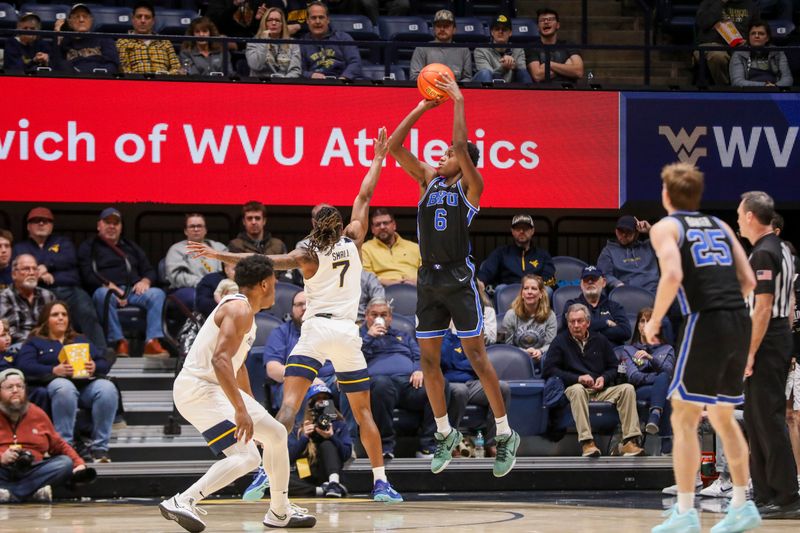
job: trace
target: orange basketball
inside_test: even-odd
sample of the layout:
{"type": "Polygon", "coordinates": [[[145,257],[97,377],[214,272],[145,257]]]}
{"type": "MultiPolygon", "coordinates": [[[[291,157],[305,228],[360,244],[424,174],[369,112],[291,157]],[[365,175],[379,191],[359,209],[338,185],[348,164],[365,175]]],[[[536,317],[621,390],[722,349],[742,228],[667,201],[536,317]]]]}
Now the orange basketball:
{"type": "Polygon", "coordinates": [[[425,66],[420,72],[417,81],[417,85],[419,90],[425,99],[430,100],[440,99],[443,100],[449,98],[447,94],[436,86],[435,82],[441,74],[446,73],[453,79],[455,79],[453,72],[447,65],[437,63],[433,63],[425,66]]]}

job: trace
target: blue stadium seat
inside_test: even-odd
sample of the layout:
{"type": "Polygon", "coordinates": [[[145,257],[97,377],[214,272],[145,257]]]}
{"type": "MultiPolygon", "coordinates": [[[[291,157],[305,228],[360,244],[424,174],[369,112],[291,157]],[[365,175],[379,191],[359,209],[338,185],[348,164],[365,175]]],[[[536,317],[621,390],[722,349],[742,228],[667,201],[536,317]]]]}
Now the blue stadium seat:
{"type": "Polygon", "coordinates": [[[397,65],[390,65],[390,69],[388,77],[386,76],[385,69],[385,65],[379,64],[362,63],[362,71],[365,77],[371,80],[377,80],[377,81],[389,79],[390,80],[402,81],[408,79],[403,69],[397,65]]]}
{"type": "Polygon", "coordinates": [[[795,31],[796,27],[792,20],[769,20],[768,23],[770,27],[772,35],[772,43],[779,44],[787,40],[791,34],[795,31]]]}
{"type": "Polygon", "coordinates": [[[525,18],[516,18],[512,20],[512,35],[510,39],[510,43],[530,43],[538,41],[539,35],[538,26],[536,20],[525,18]]]}
{"type": "Polygon", "coordinates": [[[638,287],[624,285],[613,289],[609,295],[609,299],[618,303],[624,307],[626,314],[631,322],[634,322],[639,310],[645,307],[653,307],[654,301],[654,295],[647,291],[638,287]]]}
{"type": "Polygon", "coordinates": [[[525,380],[534,378],[534,372],[530,356],[522,349],[512,345],[506,344],[494,344],[487,347],[487,354],[500,380],[525,380]]]}
{"type": "Polygon", "coordinates": [[[498,319],[498,322],[501,322],[507,310],[510,309],[512,303],[519,293],[521,285],[518,283],[504,285],[495,291],[495,307],[498,319]]]}
{"type": "Polygon", "coordinates": [[[391,304],[393,313],[408,316],[414,316],[416,312],[417,294],[417,287],[405,284],[396,284],[385,287],[385,297],[391,304]]]}
{"type": "Polygon", "coordinates": [[[102,6],[92,6],[92,11],[94,22],[93,31],[109,33],[126,33],[132,28],[132,15],[130,7],[102,6]]]}
{"type": "Polygon", "coordinates": [[[434,39],[427,20],[420,17],[395,17],[385,16],[378,19],[379,34],[383,40],[399,43],[413,43],[402,46],[397,44],[392,48],[388,49],[385,59],[390,62],[401,63],[409,61],[413,53],[416,43],[428,42],[434,39]]]}
{"type": "Polygon", "coordinates": [[[553,293],[552,302],[552,308],[556,316],[558,324],[558,329],[560,332],[564,324],[563,315],[566,310],[565,308],[566,302],[580,296],[581,292],[580,286],[575,285],[561,286],[553,293]]]}
{"type": "MultiPolygon", "coordinates": [[[[339,31],[347,33],[356,41],[376,41],[380,40],[377,28],[373,26],[372,22],[368,17],[361,15],[330,15],[330,25],[335,31],[339,31]]],[[[379,62],[381,56],[382,48],[375,46],[364,46],[359,48],[362,59],[373,62],[379,62]]]]}
{"type": "Polygon", "coordinates": [[[7,3],[0,3],[0,28],[14,28],[16,25],[18,19],[17,14],[15,7],[11,4],[7,3]]]}
{"type": "Polygon", "coordinates": [[[487,347],[487,354],[494,367],[499,379],[508,383],[511,394],[511,400],[508,409],[509,424],[522,436],[543,434],[546,430],[548,419],[547,409],[543,405],[544,380],[535,378],[535,374],[531,359],[526,352],[515,346],[504,344],[497,344],[487,347]]]}
{"type": "Polygon", "coordinates": [[[559,287],[566,285],[575,285],[579,284],[582,271],[588,264],[581,260],[570,256],[554,256],[553,260],[556,270],[555,277],[559,287]]]}
{"type": "Polygon", "coordinates": [[[266,370],[263,360],[264,346],[266,342],[273,330],[280,326],[283,322],[277,318],[263,311],[255,314],[255,319],[257,328],[256,333],[256,337],[248,356],[245,361],[245,365],[247,369],[253,396],[260,403],[264,406],[266,399],[266,370]]]}
{"type": "Polygon", "coordinates": [[[701,0],[658,0],[656,7],[656,19],[665,32],[672,34],[679,34],[688,37],[694,34],[696,12],[701,0]]]}
{"type": "Polygon", "coordinates": [[[52,30],[56,20],[66,19],[70,10],[70,6],[66,4],[45,4],[27,3],[20,6],[19,13],[33,12],[39,16],[42,22],[42,30],[52,30]]]}
{"type": "Polygon", "coordinates": [[[275,301],[273,306],[265,312],[282,321],[291,313],[292,307],[292,301],[296,293],[302,290],[302,288],[290,283],[278,281],[275,285],[275,301]]]}
{"type": "Polygon", "coordinates": [[[399,314],[393,314],[392,319],[391,327],[408,334],[413,338],[415,338],[415,323],[413,319],[407,316],[399,314]]]}
{"type": "Polygon", "coordinates": [[[160,34],[167,35],[184,35],[190,24],[193,19],[198,16],[197,11],[182,9],[158,9],[156,16],[156,24],[155,31],[160,34]]]}
{"type": "Polygon", "coordinates": [[[456,19],[456,32],[454,36],[454,42],[488,42],[490,35],[487,29],[481,19],[473,17],[460,17],[456,19]]]}

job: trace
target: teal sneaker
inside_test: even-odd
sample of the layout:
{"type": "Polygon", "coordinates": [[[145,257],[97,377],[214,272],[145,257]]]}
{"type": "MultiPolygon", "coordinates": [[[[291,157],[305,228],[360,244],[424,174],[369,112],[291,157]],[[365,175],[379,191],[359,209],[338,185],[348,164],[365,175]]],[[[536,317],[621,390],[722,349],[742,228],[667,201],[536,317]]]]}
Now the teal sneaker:
{"type": "Polygon", "coordinates": [[[509,473],[516,463],[516,455],[520,442],[520,438],[517,432],[513,431],[510,435],[497,435],[495,439],[496,441],[496,454],[493,469],[493,473],[495,477],[502,477],[509,473]]]}
{"type": "Polygon", "coordinates": [[[434,438],[436,446],[431,463],[431,469],[432,473],[437,474],[445,469],[452,459],[452,454],[462,439],[462,435],[457,429],[453,428],[446,438],[439,432],[434,433],[434,438]]]}
{"type": "Polygon", "coordinates": [[[735,533],[757,528],[761,525],[762,519],[753,501],[748,501],[742,506],[736,509],[729,505],[725,518],[711,528],[711,533],[735,533]]]}
{"type": "Polygon", "coordinates": [[[661,516],[668,516],[667,520],[651,529],[651,533],[700,533],[701,529],[698,514],[694,508],[683,514],[679,513],[677,504],[661,516]]]}
{"type": "Polygon", "coordinates": [[[374,501],[390,503],[398,503],[403,501],[402,496],[392,487],[388,481],[376,480],[373,490],[371,494],[374,501]]]}
{"type": "Polygon", "coordinates": [[[257,471],[250,486],[245,491],[242,497],[243,500],[248,501],[258,501],[262,499],[265,493],[267,488],[269,488],[269,479],[265,471],[261,465],[257,471]]]}

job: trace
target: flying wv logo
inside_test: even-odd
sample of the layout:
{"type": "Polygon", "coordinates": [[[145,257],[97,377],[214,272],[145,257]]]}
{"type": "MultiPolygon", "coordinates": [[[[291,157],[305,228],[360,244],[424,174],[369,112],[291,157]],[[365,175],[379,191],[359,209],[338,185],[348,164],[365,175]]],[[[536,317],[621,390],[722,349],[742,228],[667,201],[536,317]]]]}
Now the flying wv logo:
{"type": "Polygon", "coordinates": [[[665,136],[681,162],[688,163],[695,166],[699,158],[707,156],[707,149],[704,147],[695,147],[700,138],[707,134],[707,128],[703,126],[695,127],[689,135],[682,126],[677,135],[673,131],[669,126],[661,125],[658,130],[659,135],[665,136]]]}

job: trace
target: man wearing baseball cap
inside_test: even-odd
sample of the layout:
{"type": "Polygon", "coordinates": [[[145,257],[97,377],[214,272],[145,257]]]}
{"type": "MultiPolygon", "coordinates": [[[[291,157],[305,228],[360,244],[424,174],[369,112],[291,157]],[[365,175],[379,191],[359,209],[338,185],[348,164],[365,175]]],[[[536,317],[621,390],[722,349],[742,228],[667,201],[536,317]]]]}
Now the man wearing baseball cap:
{"type": "Polygon", "coordinates": [[[500,14],[493,20],[490,31],[493,47],[475,48],[474,55],[476,73],[472,81],[489,82],[499,79],[507,83],[515,82],[529,84],[533,82],[527,70],[524,50],[520,48],[510,48],[509,41],[513,31],[511,21],[505,14],[500,14]]]}
{"type": "Polygon", "coordinates": [[[543,278],[546,286],[553,287],[555,283],[555,266],[551,256],[546,250],[535,247],[532,241],[534,233],[534,224],[531,216],[523,213],[513,216],[511,224],[511,232],[514,243],[496,248],[481,265],[477,276],[485,285],[497,287],[501,285],[520,283],[522,276],[529,274],[537,275],[543,278]]]}
{"type": "Polygon", "coordinates": [[[36,258],[39,270],[39,284],[54,293],[58,299],[67,302],[74,325],[78,331],[84,333],[91,342],[104,351],[107,345],[91,296],[81,287],[81,282],[76,249],[70,238],[53,234],[54,226],[54,215],[48,207],[34,207],[27,215],[27,226],[28,238],[14,245],[14,255],[29,254],[36,258]]]}
{"type": "MultiPolygon", "coordinates": [[[[116,74],[119,69],[119,56],[113,39],[101,37],[77,36],[69,36],[61,38],[60,48],[61,63],[68,72],[116,74]]],[[[55,31],[71,31],[81,33],[92,32],[94,19],[91,10],[87,4],[77,3],[72,6],[66,19],[57,19],[54,26],[55,31]]]]}
{"type": "Polygon", "coordinates": [[[110,290],[113,294],[108,311],[107,342],[115,348],[117,356],[129,356],[128,341],[124,338],[117,311],[118,307],[133,305],[147,310],[144,357],[168,357],[168,353],[157,340],[163,336],[162,312],[166,296],[161,289],[153,286],[158,277],[141,247],[132,241],[122,237],[122,215],[115,207],[107,207],[101,211],[97,224],[98,235],[83,242],[78,249],[78,259],[84,283],[93,290],[93,300],[99,316],[104,312],[106,296],[110,290]]]}
{"type": "MultiPolygon", "coordinates": [[[[604,293],[606,283],[603,271],[593,265],[589,265],[582,270],[580,283],[581,293],[580,297],[567,301],[563,309],[567,310],[573,304],[581,304],[587,307],[591,314],[590,331],[602,334],[615,346],[622,345],[630,339],[632,334],[632,329],[627,317],[625,308],[618,303],[609,299],[604,293]]],[[[559,318],[560,323],[564,323],[565,316],[559,318]]]]}
{"type": "MultiPolygon", "coordinates": [[[[471,80],[473,73],[472,55],[467,47],[431,47],[417,46],[414,51],[410,64],[410,76],[412,80],[416,80],[421,70],[427,65],[437,63],[447,65],[453,72],[456,81],[462,82],[471,80]]],[[[452,43],[456,32],[455,17],[451,11],[444,9],[436,12],[433,22],[434,43],[452,43]]]]}
{"type": "Polygon", "coordinates": [[[616,224],[615,233],[616,238],[609,240],[607,244],[602,250],[597,260],[597,267],[605,273],[608,285],[612,289],[622,285],[629,285],[644,289],[655,295],[659,279],[658,261],[649,239],[640,240],[640,234],[649,232],[650,224],[646,221],[641,221],[630,215],[624,215],[619,218],[616,224]]]}

